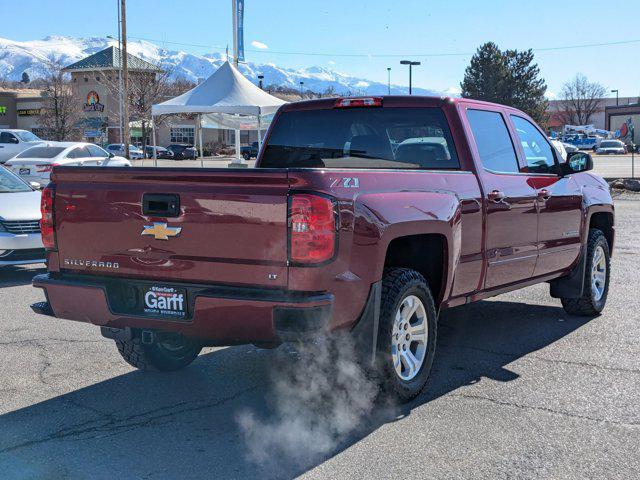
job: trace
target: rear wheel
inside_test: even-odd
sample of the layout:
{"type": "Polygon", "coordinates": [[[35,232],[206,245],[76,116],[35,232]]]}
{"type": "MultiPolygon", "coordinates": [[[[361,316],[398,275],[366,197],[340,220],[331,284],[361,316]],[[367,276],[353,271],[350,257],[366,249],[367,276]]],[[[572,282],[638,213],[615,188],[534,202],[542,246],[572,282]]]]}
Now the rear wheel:
{"type": "Polygon", "coordinates": [[[437,317],[434,301],[427,282],[421,274],[413,270],[404,268],[386,269],[383,280],[380,313],[380,327],[378,341],[379,352],[378,357],[378,369],[384,389],[402,401],[409,401],[418,395],[424,387],[429,376],[435,353],[437,329],[437,317]]]}
{"type": "Polygon", "coordinates": [[[587,247],[587,261],[583,283],[583,293],[581,297],[576,299],[563,298],[561,299],[563,307],[567,313],[574,315],[585,316],[597,316],[604,308],[608,294],[610,274],[610,253],[608,243],[602,231],[595,229],[590,229],[587,247]]]}
{"type": "Polygon", "coordinates": [[[202,346],[195,342],[178,335],[164,338],[157,342],[149,344],[143,344],[140,338],[134,338],[126,341],[116,340],[116,344],[119,352],[126,362],[135,367],[142,370],[171,371],[175,371],[184,368],[193,362],[200,353],[202,346]]]}

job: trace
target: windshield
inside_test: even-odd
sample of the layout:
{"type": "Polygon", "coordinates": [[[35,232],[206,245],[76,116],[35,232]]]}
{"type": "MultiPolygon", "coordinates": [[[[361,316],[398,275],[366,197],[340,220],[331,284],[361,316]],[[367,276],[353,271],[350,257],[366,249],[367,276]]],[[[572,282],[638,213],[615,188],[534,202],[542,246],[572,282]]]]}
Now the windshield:
{"type": "Polygon", "coordinates": [[[27,131],[15,131],[17,132],[13,132],[21,141],[25,142],[42,141],[41,139],[32,133],[27,131]]]}
{"type": "Polygon", "coordinates": [[[0,165],[0,193],[10,193],[31,191],[32,189],[28,185],[15,175],[0,165]]]}
{"type": "Polygon", "coordinates": [[[28,149],[22,152],[15,157],[18,158],[53,158],[62,152],[66,147],[49,147],[45,146],[43,147],[37,146],[28,149]]]}
{"type": "Polygon", "coordinates": [[[439,108],[355,108],[351,109],[334,109],[284,112],[278,118],[269,137],[260,166],[264,168],[358,168],[430,169],[451,169],[460,168],[449,128],[443,113],[439,108]]]}
{"type": "Polygon", "coordinates": [[[605,141],[601,142],[600,146],[606,148],[619,148],[622,146],[621,142],[615,141],[605,141]]]}

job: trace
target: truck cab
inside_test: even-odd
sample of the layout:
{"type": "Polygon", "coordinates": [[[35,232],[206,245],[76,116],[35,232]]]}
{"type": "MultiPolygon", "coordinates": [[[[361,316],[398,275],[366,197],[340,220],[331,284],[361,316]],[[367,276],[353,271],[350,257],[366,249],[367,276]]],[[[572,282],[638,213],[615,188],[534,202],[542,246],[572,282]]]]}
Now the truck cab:
{"type": "Polygon", "coordinates": [[[19,153],[35,145],[44,143],[44,141],[29,131],[16,129],[0,129],[0,163],[2,164],[19,153]]]}

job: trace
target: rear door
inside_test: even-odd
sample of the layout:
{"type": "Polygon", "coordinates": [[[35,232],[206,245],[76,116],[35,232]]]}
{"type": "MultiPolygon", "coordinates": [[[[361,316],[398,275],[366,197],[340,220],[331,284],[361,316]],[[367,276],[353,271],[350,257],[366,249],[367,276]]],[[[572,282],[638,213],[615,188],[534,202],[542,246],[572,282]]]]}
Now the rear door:
{"type": "Polygon", "coordinates": [[[565,269],[573,264],[579,255],[581,246],[582,194],[576,181],[570,176],[560,177],[556,166],[559,160],[548,140],[535,124],[522,116],[511,114],[510,118],[519,142],[519,149],[524,163],[522,170],[528,177],[527,182],[537,191],[538,225],[538,258],[534,272],[535,276],[547,274],[565,269]]]}
{"type": "Polygon", "coordinates": [[[469,103],[466,114],[474,141],[477,169],[483,186],[486,217],[485,229],[487,265],[484,288],[489,289],[528,279],[533,275],[537,257],[537,227],[538,215],[536,207],[537,192],[527,181],[527,177],[521,174],[516,152],[504,114],[499,107],[484,106],[476,108],[469,103]]]}
{"type": "Polygon", "coordinates": [[[287,286],[287,205],[288,183],[286,171],[252,170],[238,172],[226,169],[125,168],[58,168],[52,176],[56,186],[56,232],[60,266],[64,271],[96,275],[112,275],[124,278],[212,284],[218,283],[280,288],[287,286]],[[175,205],[175,210],[170,212],[171,203],[175,205]]]}

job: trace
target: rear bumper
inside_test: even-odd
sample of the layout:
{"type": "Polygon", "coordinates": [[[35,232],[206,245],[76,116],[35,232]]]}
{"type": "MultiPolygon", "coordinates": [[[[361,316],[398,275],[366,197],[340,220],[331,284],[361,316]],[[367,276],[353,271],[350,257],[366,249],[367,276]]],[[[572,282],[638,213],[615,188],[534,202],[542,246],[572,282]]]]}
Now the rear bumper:
{"type": "Polygon", "coordinates": [[[45,291],[46,301],[31,306],[35,312],[60,318],[84,322],[111,329],[124,329],[128,328],[174,332],[190,337],[201,339],[212,345],[227,345],[257,342],[280,342],[316,336],[329,327],[334,299],[329,293],[304,292],[238,287],[182,284],[171,284],[187,290],[190,313],[188,320],[174,321],[131,315],[127,314],[114,298],[114,290],[123,283],[140,281],[78,275],[66,276],[44,274],[34,277],[33,285],[45,291]]]}

